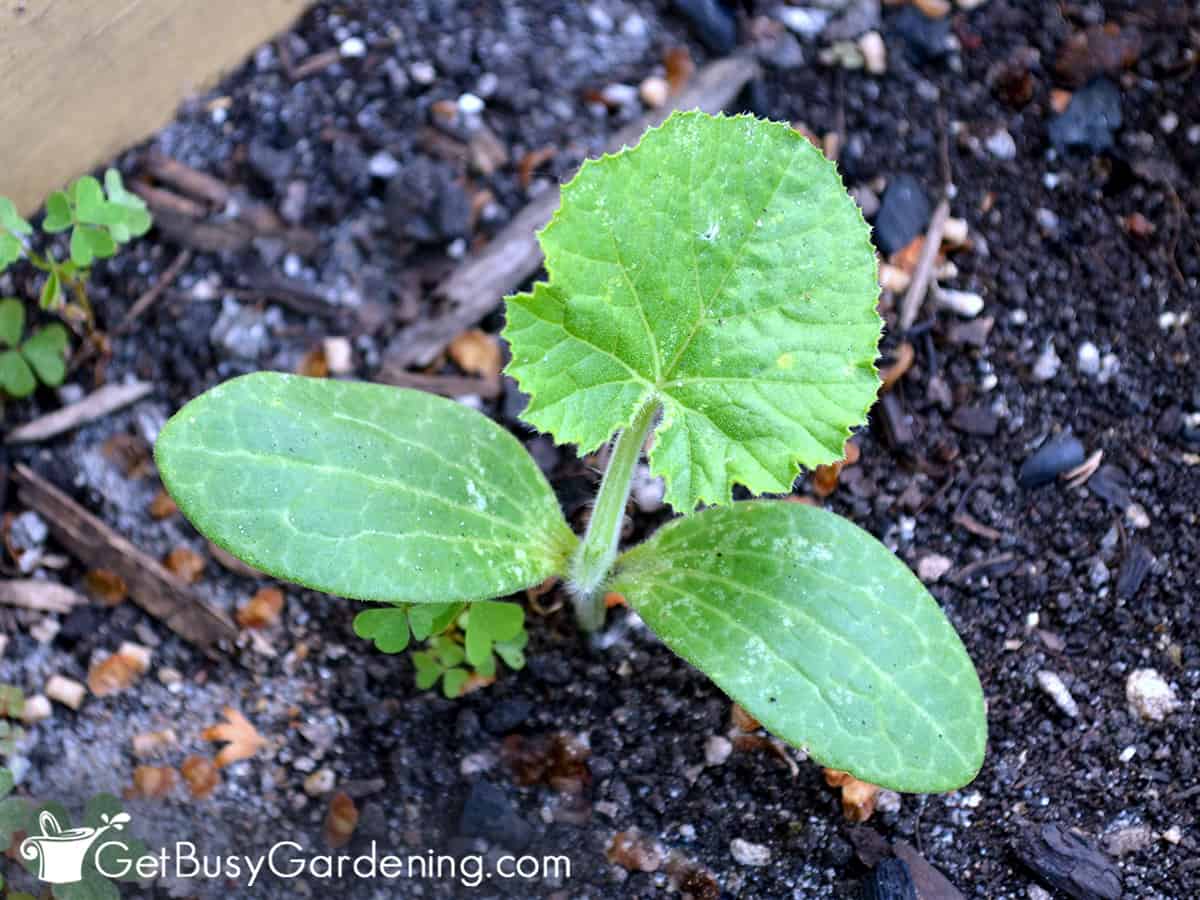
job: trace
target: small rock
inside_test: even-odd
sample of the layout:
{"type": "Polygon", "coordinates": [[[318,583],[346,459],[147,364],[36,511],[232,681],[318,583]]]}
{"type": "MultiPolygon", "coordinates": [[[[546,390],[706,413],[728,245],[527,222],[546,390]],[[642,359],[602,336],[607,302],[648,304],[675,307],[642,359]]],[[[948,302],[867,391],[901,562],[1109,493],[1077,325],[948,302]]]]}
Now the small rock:
{"type": "Polygon", "coordinates": [[[1039,670],[1036,675],[1038,685],[1054,702],[1063,713],[1072,718],[1078,718],[1079,714],[1078,705],[1059,675],[1047,670],[1039,670]]]}
{"type": "Polygon", "coordinates": [[[735,861],[742,865],[760,867],[769,865],[771,861],[771,850],[766,846],[752,843],[740,838],[734,838],[730,844],[730,851],[735,861]]]}
{"type": "Polygon", "coordinates": [[[437,77],[437,72],[433,65],[425,61],[419,61],[411,65],[409,69],[409,75],[414,82],[420,85],[427,86],[433,84],[437,77]]]}
{"type": "Polygon", "coordinates": [[[950,419],[950,426],[966,434],[985,437],[991,437],[997,433],[999,426],[999,418],[993,410],[985,406],[964,406],[955,410],[950,419]]]}
{"type": "Polygon", "coordinates": [[[883,255],[889,256],[907,245],[926,229],[931,213],[931,206],[927,195],[919,182],[910,175],[902,174],[890,179],[880,202],[880,207],[874,223],[874,235],[876,243],[883,255]]]}
{"type": "Polygon", "coordinates": [[[459,823],[459,833],[466,837],[482,837],[507,849],[519,852],[529,846],[533,836],[533,827],[516,813],[503,790],[489,782],[481,780],[474,784],[463,808],[459,823]]]}
{"type": "Polygon", "coordinates": [[[995,158],[1006,161],[1015,159],[1017,152],[1015,141],[1010,133],[1005,129],[1000,129],[987,137],[985,141],[985,147],[995,158]]]}
{"type": "Polygon", "coordinates": [[[1156,838],[1154,830],[1146,825],[1134,825],[1119,829],[1102,837],[1102,846],[1107,853],[1118,858],[1141,851],[1153,844],[1156,838]]]}
{"type": "Polygon", "coordinates": [[[978,315],[983,309],[986,301],[978,293],[953,289],[942,288],[934,291],[934,298],[938,305],[955,313],[965,318],[972,318],[978,315]]]}
{"type": "Polygon", "coordinates": [[[1042,383],[1052,380],[1057,374],[1061,367],[1061,360],[1057,353],[1053,343],[1047,343],[1035,362],[1032,371],[1032,375],[1035,381],[1042,383]]]}
{"type": "Polygon", "coordinates": [[[282,182],[292,174],[294,160],[292,152],[274,147],[271,143],[261,138],[254,138],[247,148],[247,162],[256,173],[265,180],[272,183],[282,182]]]}
{"type": "Polygon", "coordinates": [[[706,740],[705,747],[705,761],[708,766],[719,766],[724,764],[732,753],[733,745],[725,736],[713,735],[706,740]]]}
{"type": "Polygon", "coordinates": [[[847,40],[855,40],[869,31],[878,29],[881,22],[881,0],[849,0],[849,2],[836,3],[845,9],[826,27],[823,33],[824,40],[832,42],[847,40]]]}
{"type": "Polygon", "coordinates": [[[608,846],[606,853],[608,861],[629,871],[644,872],[648,873],[658,871],[665,859],[666,854],[663,847],[656,841],[635,829],[616,833],[608,846]]]}
{"type": "Polygon", "coordinates": [[[949,17],[929,18],[913,5],[905,5],[890,21],[891,29],[903,40],[910,58],[917,64],[937,61],[947,56],[951,50],[951,21],[949,17]]]}
{"type": "Polygon", "coordinates": [[[1110,573],[1103,560],[1095,557],[1089,567],[1088,574],[1089,583],[1092,589],[1096,590],[1107,584],[1110,578],[1110,573]]]}
{"type": "Polygon", "coordinates": [[[1139,543],[1132,543],[1119,569],[1116,586],[1117,596],[1125,600],[1131,600],[1137,595],[1146,578],[1149,574],[1153,565],[1154,557],[1146,547],[1139,543]]]}
{"type": "Polygon", "coordinates": [[[267,314],[253,307],[244,307],[231,298],[225,297],[222,303],[222,311],[210,330],[209,337],[212,343],[230,355],[241,359],[254,360],[262,353],[269,338],[267,314]]]}
{"type": "Polygon", "coordinates": [[[25,698],[22,714],[22,721],[26,724],[33,724],[49,718],[53,712],[49,698],[41,694],[25,698]]]}
{"type": "Polygon", "coordinates": [[[1035,212],[1035,220],[1040,230],[1047,236],[1052,236],[1058,233],[1060,221],[1058,216],[1052,211],[1045,208],[1039,207],[1035,212]]]}
{"type": "Polygon", "coordinates": [[[786,27],[801,37],[811,40],[819,36],[828,23],[832,15],[832,11],[813,7],[780,6],[776,14],[786,27]]]}
{"type": "Polygon", "coordinates": [[[465,116],[471,117],[476,116],[482,113],[485,107],[485,103],[482,98],[472,93],[468,92],[463,94],[458,98],[457,103],[458,110],[465,116]]]}
{"type": "Polygon", "coordinates": [[[933,583],[939,581],[953,566],[953,562],[948,558],[939,554],[929,554],[921,559],[918,563],[917,568],[918,577],[925,583],[933,583]]]}
{"type": "Polygon", "coordinates": [[[439,243],[468,235],[470,229],[471,213],[471,201],[450,167],[424,157],[417,157],[387,184],[384,209],[385,217],[393,231],[421,243],[439,243]]]}
{"type": "Polygon", "coordinates": [[[336,776],[330,768],[321,768],[306,777],[303,784],[304,792],[310,796],[320,796],[330,793],[336,784],[336,776]]]}
{"type": "Polygon", "coordinates": [[[1035,488],[1054,481],[1059,475],[1082,464],[1085,458],[1085,451],[1081,441],[1069,434],[1048,441],[1026,460],[1022,466],[1018,478],[1019,485],[1027,489],[1035,488]]]}
{"type": "Polygon", "coordinates": [[[1077,369],[1080,374],[1089,377],[1098,375],[1101,368],[1101,359],[1098,347],[1090,341],[1086,341],[1079,346],[1077,353],[1077,369]]]}
{"type": "Polygon", "coordinates": [[[9,540],[15,549],[23,551],[37,551],[41,549],[50,533],[47,524],[37,513],[29,509],[16,516],[12,521],[9,531],[9,540]]]}
{"type": "Polygon", "coordinates": [[[77,711],[81,706],[86,695],[86,688],[82,683],[60,675],[53,675],[47,681],[44,688],[44,693],[48,698],[77,711]]]}
{"type": "Polygon", "coordinates": [[[381,150],[369,158],[368,165],[368,171],[374,178],[389,179],[396,175],[400,169],[400,164],[393,155],[385,150],[381,150]]]}
{"type": "Polygon", "coordinates": [[[734,10],[721,0],[673,0],[673,6],[688,22],[696,36],[711,52],[723,56],[733,51],[737,43],[737,23],[734,10]]]}
{"type": "Polygon", "coordinates": [[[1104,152],[1114,145],[1114,133],[1122,124],[1121,98],[1119,88],[1107,77],[1099,77],[1073,94],[1065,110],[1049,123],[1049,134],[1051,141],[1060,152],[1072,149],[1081,149],[1096,153],[1104,152]]]}
{"type": "Polygon", "coordinates": [[[878,31],[871,30],[865,33],[858,39],[858,46],[862,54],[866,71],[874,75],[881,75],[887,72],[887,55],[886,46],[882,37],[878,31]]]}
{"type": "Polygon", "coordinates": [[[1146,669],[1134,670],[1128,677],[1126,685],[1126,698],[1134,712],[1145,720],[1160,722],[1182,705],[1172,688],[1155,669],[1146,669]]]}
{"type": "Polygon", "coordinates": [[[509,734],[528,719],[533,711],[533,706],[529,701],[518,699],[502,699],[492,705],[483,718],[484,727],[491,733],[497,735],[509,734]]]}
{"type": "Polygon", "coordinates": [[[864,218],[870,219],[875,217],[880,207],[880,200],[877,194],[866,185],[858,185],[850,190],[850,194],[862,212],[864,218]]]}
{"type": "Polygon", "coordinates": [[[342,336],[333,336],[325,338],[322,342],[322,348],[329,373],[335,375],[344,375],[354,371],[353,357],[353,350],[349,338],[342,336]]]}
{"type": "Polygon", "coordinates": [[[661,477],[652,475],[648,466],[644,464],[639,464],[633,474],[631,493],[634,502],[641,511],[647,513],[655,513],[663,507],[665,492],[665,483],[661,477]]]}
{"type": "Polygon", "coordinates": [[[366,43],[360,37],[350,37],[343,41],[338,50],[343,58],[361,58],[365,56],[367,51],[366,43]]]}

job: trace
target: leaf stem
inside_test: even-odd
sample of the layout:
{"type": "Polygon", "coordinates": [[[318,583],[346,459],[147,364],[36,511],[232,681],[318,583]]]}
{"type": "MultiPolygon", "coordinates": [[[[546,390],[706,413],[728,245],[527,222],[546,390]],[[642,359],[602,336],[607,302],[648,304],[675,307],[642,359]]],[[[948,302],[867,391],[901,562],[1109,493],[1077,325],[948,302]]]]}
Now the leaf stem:
{"type": "Polygon", "coordinates": [[[631,488],[633,474],[647,436],[655,421],[659,408],[657,403],[651,401],[635,417],[631,425],[620,433],[613,447],[586,533],[571,562],[569,586],[579,624],[586,631],[595,631],[603,625],[606,610],[601,589],[616,558],[624,512],[631,488]]]}

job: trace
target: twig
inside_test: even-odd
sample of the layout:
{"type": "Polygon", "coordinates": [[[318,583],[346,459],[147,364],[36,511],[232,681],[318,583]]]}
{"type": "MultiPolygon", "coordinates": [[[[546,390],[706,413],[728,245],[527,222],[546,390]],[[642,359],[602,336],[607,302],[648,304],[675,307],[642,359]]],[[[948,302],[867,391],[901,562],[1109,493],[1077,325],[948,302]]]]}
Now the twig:
{"type": "Polygon", "coordinates": [[[902,301],[899,325],[902,332],[910,328],[916,320],[925,297],[932,278],[934,262],[940,247],[946,221],[949,215],[949,201],[944,196],[936,207],[927,230],[919,259],[908,289],[902,301]]]}
{"type": "Polygon", "coordinates": [[[143,293],[126,314],[113,333],[119,335],[128,332],[139,317],[143,315],[151,306],[155,304],[165,291],[175,280],[192,260],[192,250],[185,249],[180,252],[169,266],[149,289],[143,293]]]}
{"type": "Polygon", "coordinates": [[[14,476],[19,486],[19,499],[45,519],[58,541],[73,555],[89,567],[110,569],[128,584],[130,598],[149,614],[160,620],[170,629],[214,657],[220,642],[234,643],[238,634],[237,628],[227,615],[194,592],[189,585],[121,536],[54,486],[23,465],[16,465],[14,476]]]}
{"type": "Polygon", "coordinates": [[[494,399],[501,394],[501,383],[499,378],[483,378],[454,375],[435,375],[415,373],[390,365],[384,365],[376,375],[374,380],[382,383],[411,388],[453,398],[473,394],[486,399],[494,399]]]}
{"type": "MultiPolygon", "coordinates": [[[[547,223],[560,202],[558,189],[548,189],[539,194],[480,252],[469,259],[439,285],[435,294],[444,302],[443,311],[402,330],[392,341],[385,352],[385,363],[400,369],[430,364],[454,337],[483,317],[501,298],[537,272],[543,257],[534,233],[547,223]]],[[[715,113],[724,108],[759,71],[757,63],[745,56],[732,56],[705,66],[681,93],[672,99],[673,109],[697,109],[715,113]]],[[[636,142],[646,128],[660,124],[672,110],[669,106],[652,112],[619,132],[608,144],[608,150],[613,152],[636,142]]]]}
{"type": "Polygon", "coordinates": [[[186,194],[210,204],[216,209],[224,207],[231,194],[231,190],[227,184],[216,177],[195,169],[153,148],[146,154],[145,163],[147,170],[158,179],[169,184],[186,194]]]}
{"type": "Polygon", "coordinates": [[[127,384],[112,384],[102,387],[76,402],[32,421],[10,431],[4,440],[7,444],[38,442],[57,436],[89,422],[96,420],[143,398],[152,390],[153,385],[146,382],[134,382],[127,384]]]}
{"type": "Polygon", "coordinates": [[[66,586],[50,581],[29,579],[0,580],[0,604],[49,613],[65,614],[77,606],[87,604],[86,598],[66,586]]]}

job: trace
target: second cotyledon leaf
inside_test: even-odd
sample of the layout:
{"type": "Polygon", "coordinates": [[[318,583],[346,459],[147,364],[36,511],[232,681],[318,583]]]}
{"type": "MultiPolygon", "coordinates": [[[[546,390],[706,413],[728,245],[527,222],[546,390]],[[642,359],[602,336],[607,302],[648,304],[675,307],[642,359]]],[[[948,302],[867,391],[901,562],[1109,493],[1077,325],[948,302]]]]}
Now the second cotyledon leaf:
{"type": "Polygon", "coordinates": [[[874,365],[879,337],[877,265],[867,226],[831,162],[789,126],[745,116],[726,118],[694,112],[674,114],[633,148],[586,164],[562,192],[561,208],[539,236],[550,280],[508,300],[506,336],[513,350],[509,371],[532,398],[523,417],[537,427],[590,453],[623,428],[649,403],[663,407],[650,455],[651,470],[666,482],[666,499],[677,511],[689,513],[702,504],[728,504],[735,482],[757,493],[789,491],[799,469],[840,459],[850,428],[863,422],[879,385],[874,365]]]}
{"type": "Polygon", "coordinates": [[[189,520],[210,540],[267,574],[355,599],[418,603],[486,600],[526,588],[562,571],[576,541],[543,474],[513,436],[474,409],[431,394],[379,385],[339,382],[266,372],[237,377],[192,400],[165,425],[154,452],[165,485],[189,520]]]}

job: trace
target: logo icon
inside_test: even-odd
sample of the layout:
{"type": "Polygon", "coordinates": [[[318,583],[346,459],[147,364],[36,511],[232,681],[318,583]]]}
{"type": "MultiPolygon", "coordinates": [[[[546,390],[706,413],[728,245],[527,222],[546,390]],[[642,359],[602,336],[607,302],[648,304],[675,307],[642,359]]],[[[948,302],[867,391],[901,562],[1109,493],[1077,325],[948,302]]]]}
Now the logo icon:
{"type": "Polygon", "coordinates": [[[42,835],[26,837],[19,847],[19,855],[28,862],[38,861],[37,879],[50,884],[71,884],[83,881],[83,866],[90,850],[104,833],[110,831],[121,831],[130,820],[130,816],[122,811],[110,816],[104,813],[100,818],[100,827],[63,828],[51,810],[43,810],[37,819],[42,835]]]}

